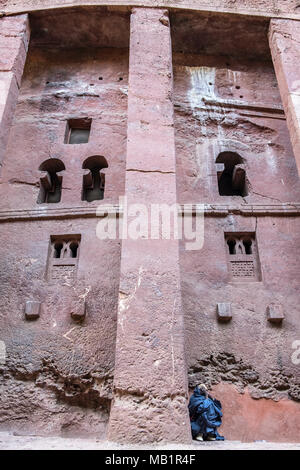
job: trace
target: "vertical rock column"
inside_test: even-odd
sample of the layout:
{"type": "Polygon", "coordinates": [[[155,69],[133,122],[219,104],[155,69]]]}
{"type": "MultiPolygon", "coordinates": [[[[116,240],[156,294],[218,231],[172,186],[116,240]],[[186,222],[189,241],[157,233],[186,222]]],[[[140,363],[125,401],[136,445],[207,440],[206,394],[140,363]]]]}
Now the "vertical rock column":
{"type": "MultiPolygon", "coordinates": [[[[179,271],[179,252],[178,239],[152,239],[148,238],[124,239],[122,245],[119,303],[114,386],[114,397],[110,418],[108,439],[121,442],[157,442],[162,440],[178,442],[190,441],[190,427],[187,410],[187,383],[184,353],[184,333],[179,271]]],[[[133,204],[143,204],[149,214],[153,203],[164,203],[170,205],[176,203],[176,179],[172,89],[173,84],[172,67],[172,53],[168,12],[157,9],[135,8],[132,13],[131,21],[128,109],[128,134],[126,176],[126,193],[129,213],[128,225],[134,220],[129,216],[133,204]]]]}
{"type": "Polygon", "coordinates": [[[299,175],[300,175],[300,21],[277,19],[272,19],[270,23],[269,36],[269,42],[275,71],[283,104],[287,120],[288,127],[296,161],[299,175]]]}
{"type": "Polygon", "coordinates": [[[3,159],[4,157],[10,129],[18,97],[21,80],[27,53],[30,34],[28,16],[27,14],[0,18],[0,165],[2,166],[3,159]]]}

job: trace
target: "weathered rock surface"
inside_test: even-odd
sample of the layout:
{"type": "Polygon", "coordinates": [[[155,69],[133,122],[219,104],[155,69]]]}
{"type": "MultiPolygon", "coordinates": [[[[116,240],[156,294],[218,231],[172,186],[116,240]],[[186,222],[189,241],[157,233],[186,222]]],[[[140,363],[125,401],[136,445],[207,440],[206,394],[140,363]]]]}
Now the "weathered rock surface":
{"type": "MultiPolygon", "coordinates": [[[[0,74],[6,81],[0,92],[2,112],[8,102],[8,119],[0,119],[6,148],[0,183],[1,256],[0,261],[1,308],[0,359],[0,429],[25,434],[96,436],[104,439],[109,425],[110,439],[146,443],[165,440],[186,441],[190,439],[187,409],[187,376],[190,388],[203,381],[224,404],[224,433],[228,439],[294,441],[299,428],[299,365],[295,359],[295,344],[300,341],[299,314],[299,211],[300,187],[296,164],[299,139],[297,112],[299,88],[294,69],[299,29],[291,19],[299,15],[297,2],[235,2],[219,1],[211,13],[143,8],[126,8],[77,7],[83,3],[74,1],[70,8],[46,11],[49,6],[63,6],[65,2],[48,2],[0,1],[1,9],[8,12],[44,9],[30,14],[31,41],[21,82],[29,32],[26,15],[0,18],[0,38],[5,47],[0,74]],[[203,249],[187,252],[184,240],[99,240],[96,236],[96,206],[116,205],[123,194],[135,203],[206,203],[203,249]],[[88,202],[84,196],[88,175],[87,158],[97,156],[108,164],[100,168],[105,175],[104,199],[88,202]],[[220,195],[219,186],[222,171],[230,180],[234,172],[218,156],[236,158],[236,165],[246,173],[243,194],[220,195]],[[40,192],[53,182],[42,164],[49,159],[60,162],[61,200],[54,204],[43,202],[40,192]],[[71,123],[92,121],[88,142],[78,145],[67,144],[71,123]],[[218,322],[217,304],[230,304],[230,322],[218,322]],[[285,315],[281,323],[267,321],[271,304],[285,315]],[[13,91],[7,84],[8,73],[16,86],[13,91]],[[77,259],[64,261],[68,249],[77,259]],[[269,15],[282,19],[272,20],[268,42],[269,15]],[[224,15],[227,10],[241,15],[224,15]],[[258,12],[254,19],[246,16],[258,12]],[[231,254],[237,248],[245,251],[231,254]]],[[[204,0],[197,8],[209,9],[211,3],[204,0]]],[[[178,7],[195,5],[179,3],[178,7]]]]}

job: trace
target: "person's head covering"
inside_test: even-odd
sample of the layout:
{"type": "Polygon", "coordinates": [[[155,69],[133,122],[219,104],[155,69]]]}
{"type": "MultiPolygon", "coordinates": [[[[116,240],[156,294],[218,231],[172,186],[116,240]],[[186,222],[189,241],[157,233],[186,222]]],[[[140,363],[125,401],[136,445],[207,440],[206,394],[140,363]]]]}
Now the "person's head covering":
{"type": "Polygon", "coordinates": [[[199,384],[198,386],[200,390],[201,389],[207,391],[208,390],[205,384],[201,383],[203,384],[199,384]]]}
{"type": "Polygon", "coordinates": [[[206,395],[208,390],[205,384],[201,383],[203,384],[199,384],[198,387],[199,390],[201,394],[206,395]]]}

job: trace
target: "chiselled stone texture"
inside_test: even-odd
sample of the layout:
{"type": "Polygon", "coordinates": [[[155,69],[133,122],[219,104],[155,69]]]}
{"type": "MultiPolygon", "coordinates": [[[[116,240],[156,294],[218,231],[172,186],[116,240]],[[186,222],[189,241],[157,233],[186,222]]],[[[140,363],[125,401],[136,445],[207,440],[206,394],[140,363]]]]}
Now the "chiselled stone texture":
{"type": "Polygon", "coordinates": [[[267,398],[277,400],[289,397],[298,402],[300,401],[300,380],[296,374],[280,372],[275,366],[262,375],[260,374],[259,369],[242,359],[239,359],[233,354],[222,351],[217,354],[207,355],[196,361],[192,365],[189,370],[189,383],[190,387],[194,387],[198,383],[206,383],[211,387],[216,385],[221,382],[228,384],[234,384],[239,392],[244,392],[247,387],[253,398],[267,398]]]}
{"type": "MultiPolygon", "coordinates": [[[[0,311],[1,339],[6,345],[7,359],[0,372],[1,404],[0,428],[26,433],[105,436],[112,394],[120,264],[120,242],[116,240],[101,241],[96,236],[98,204],[118,209],[119,195],[124,194],[125,178],[128,55],[125,24],[129,32],[129,16],[112,13],[109,17],[113,23],[124,27],[111,32],[107,28],[105,37],[94,28],[89,37],[94,41],[87,46],[75,35],[69,34],[69,49],[65,44],[55,40],[55,24],[57,13],[44,16],[40,30],[35,24],[35,19],[31,18],[32,36],[4,161],[0,189],[0,205],[3,210],[12,210],[16,218],[9,216],[1,227],[0,241],[2,248],[0,263],[1,306],[0,311]],[[72,279],[60,271],[59,279],[49,279],[47,266],[50,238],[54,236],[81,235],[81,242],[76,275],[72,279]],[[104,201],[82,202],[83,162],[92,155],[103,155],[108,163],[104,201]],[[60,159],[65,165],[60,203],[37,203],[41,173],[39,166],[50,157],[60,159]],[[91,134],[88,143],[79,145],[64,144],[68,119],[92,118],[91,134]],[[27,299],[40,300],[43,306],[40,318],[35,321],[24,321],[24,304],[27,299]],[[50,31],[54,38],[47,37],[46,30],[50,31]]],[[[76,12],[60,21],[70,33],[76,24],[76,12]]],[[[95,15],[92,20],[105,26],[104,18],[95,15]]]]}
{"type": "MultiPolygon", "coordinates": [[[[0,0],[0,11],[20,15],[0,18],[0,79],[4,78],[1,111],[7,140],[0,184],[0,289],[0,429],[23,433],[108,436],[111,440],[124,442],[189,441],[191,437],[187,407],[188,390],[203,381],[223,404],[224,418],[222,433],[228,439],[298,441],[300,388],[297,344],[300,338],[299,315],[299,279],[300,187],[296,161],[299,156],[298,76],[299,2],[295,0],[272,2],[265,0],[181,0],[166,7],[148,0],[132,9],[129,2],[104,6],[97,0],[0,0]],[[97,221],[116,212],[120,222],[126,217],[126,199],[119,200],[125,193],[128,204],[166,203],[192,207],[203,204],[205,216],[203,249],[186,251],[185,240],[99,240],[96,236],[97,221]],[[232,275],[225,234],[252,234],[259,258],[248,248],[237,253],[232,275]],[[50,260],[51,243],[67,236],[80,241],[80,254],[50,260]],[[81,144],[70,143],[70,127],[80,124],[88,133],[81,144]],[[94,199],[94,161],[98,160],[101,170],[98,199],[94,199]],[[26,300],[41,303],[37,321],[26,321],[26,312],[37,314],[38,304],[26,305],[26,300]],[[23,77],[22,73],[29,34],[26,12],[30,13],[31,37],[23,77]],[[267,320],[281,317],[284,311],[285,318],[280,325],[267,320]]],[[[128,222],[137,222],[131,212],[128,222]]]]}
{"type": "Polygon", "coordinates": [[[18,97],[20,85],[27,53],[30,34],[28,18],[28,15],[19,15],[12,17],[4,17],[0,18],[0,165],[2,165],[9,134],[10,128],[18,97]]]}
{"type": "MultiPolygon", "coordinates": [[[[254,396],[252,387],[244,389],[243,393],[240,393],[238,387],[222,379],[218,385],[212,386],[211,392],[213,396],[222,397],[223,410],[229,410],[223,414],[222,432],[234,441],[252,442],[261,440],[269,442],[279,441],[288,442],[299,442],[300,425],[299,418],[299,404],[293,400],[285,398],[278,400],[265,398],[253,399],[254,396]],[[279,431],[280,437],[274,435],[279,431]]],[[[286,387],[291,377],[286,377],[283,383],[281,377],[275,373],[272,377],[272,382],[279,387],[286,387]]],[[[264,387],[268,386],[265,382],[264,387]]]]}
{"type": "Polygon", "coordinates": [[[300,21],[284,20],[280,20],[272,19],[270,23],[269,38],[271,51],[279,88],[287,119],[287,123],[294,152],[298,168],[298,172],[300,176],[300,21]]]}
{"type": "MultiPolygon", "coordinates": [[[[198,252],[185,251],[184,242],[180,242],[180,259],[182,299],[185,316],[185,340],[190,388],[201,382],[218,385],[222,396],[222,384],[226,388],[223,433],[236,438],[236,421],[244,422],[246,439],[254,436],[254,431],[249,432],[255,407],[253,398],[261,400],[271,399],[280,400],[283,412],[292,413],[299,408],[299,403],[290,403],[299,399],[299,367],[292,362],[293,342],[300,334],[298,317],[299,251],[296,247],[299,242],[300,219],[287,213],[281,218],[275,209],[278,203],[288,207],[300,199],[300,187],[296,164],[267,40],[268,25],[255,20],[248,26],[244,23],[244,37],[240,19],[228,17],[226,21],[220,17],[196,18],[189,12],[174,13],[172,36],[173,48],[175,132],[177,168],[177,187],[178,199],[181,204],[197,201],[205,202],[206,211],[204,247],[198,252]],[[230,279],[224,234],[233,232],[254,233],[259,255],[260,275],[230,279]],[[234,152],[240,156],[246,172],[248,192],[245,196],[219,194],[217,159],[222,152],[234,152]],[[266,309],[271,303],[284,305],[286,318],[280,327],[267,321],[266,309]],[[217,302],[230,303],[234,314],[228,323],[216,321],[216,306],[217,302]],[[243,394],[231,404],[227,390],[231,390],[231,398],[235,387],[243,394]],[[245,45],[253,35],[256,38],[250,52],[245,45]]],[[[275,440],[295,440],[292,420],[285,419],[274,425],[270,407],[266,407],[266,421],[273,430],[275,440]]],[[[271,435],[260,421],[255,430],[257,435],[271,435]]],[[[253,270],[246,265],[246,274],[253,274],[253,270]]]]}
{"type": "MultiPolygon", "coordinates": [[[[183,324],[179,273],[178,240],[124,239],[122,244],[118,323],[114,385],[114,399],[110,416],[109,439],[130,442],[152,442],[164,440],[182,442],[190,440],[190,427],[187,409],[187,386],[183,339],[183,324]]],[[[151,203],[167,203],[172,204],[176,202],[175,158],[172,97],[172,57],[168,11],[142,8],[132,10],[131,25],[128,108],[128,133],[126,175],[126,193],[129,203],[143,203],[149,208],[151,203]]]]}

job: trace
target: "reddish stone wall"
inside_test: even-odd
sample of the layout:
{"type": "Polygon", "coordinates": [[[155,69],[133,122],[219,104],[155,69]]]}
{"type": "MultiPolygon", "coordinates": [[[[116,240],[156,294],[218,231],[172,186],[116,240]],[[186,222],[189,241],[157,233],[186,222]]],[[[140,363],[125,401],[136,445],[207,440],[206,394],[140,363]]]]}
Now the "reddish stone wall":
{"type": "MultiPolygon", "coordinates": [[[[83,49],[79,50],[43,49],[36,48],[29,52],[15,119],[10,136],[9,146],[2,172],[2,188],[1,207],[6,209],[39,208],[36,203],[39,191],[37,183],[40,177],[39,165],[50,157],[59,158],[64,164],[62,198],[59,207],[82,206],[90,207],[90,203],[81,202],[82,180],[83,173],[82,165],[87,156],[102,155],[107,159],[105,202],[118,204],[118,197],[124,193],[124,171],[126,148],[126,122],[127,100],[128,51],[109,49],[99,50],[83,49]],[[68,118],[92,118],[90,138],[88,144],[70,145],[64,143],[68,118]]],[[[53,209],[56,205],[46,206],[53,209]]],[[[93,205],[98,206],[97,201],[93,205]]]]}
{"type": "Polygon", "coordinates": [[[29,53],[2,174],[1,195],[1,209],[15,213],[23,208],[24,221],[2,224],[1,233],[1,340],[6,343],[7,361],[2,378],[1,428],[10,428],[22,433],[57,434],[104,434],[110,407],[115,350],[116,323],[120,262],[120,241],[103,242],[96,238],[97,218],[68,218],[80,207],[81,213],[88,217],[99,203],[118,203],[118,197],[124,193],[124,170],[125,166],[128,58],[128,49],[63,49],[32,47],[29,53]],[[81,240],[77,279],[73,282],[48,280],[46,274],[50,235],[81,234],[81,240]],[[40,163],[51,157],[60,158],[67,170],[63,171],[62,198],[60,204],[37,204],[40,163]],[[89,203],[81,200],[82,191],[83,161],[91,155],[104,155],[107,161],[105,199],[89,203]],[[74,145],[64,144],[67,118],[92,117],[91,135],[88,144],[74,145]],[[24,315],[25,300],[37,300],[42,303],[40,319],[26,322],[24,315]],[[72,305],[86,299],[86,318],[81,325],[71,318],[72,305]]]}
{"type": "Polygon", "coordinates": [[[175,66],[175,104],[179,202],[186,203],[193,201],[210,202],[221,204],[272,204],[293,202],[297,201],[300,195],[299,181],[284,115],[280,109],[281,104],[275,77],[271,63],[242,63],[236,59],[229,61],[225,58],[191,56],[184,58],[182,53],[174,56],[175,66]],[[220,152],[228,150],[239,153],[245,161],[247,175],[249,182],[249,194],[245,201],[239,197],[223,197],[219,195],[215,162],[220,152]]]}
{"type": "Polygon", "coordinates": [[[283,399],[278,402],[266,399],[255,400],[250,395],[247,389],[241,394],[231,385],[224,383],[213,388],[212,393],[217,396],[222,396],[222,401],[225,412],[223,422],[219,432],[233,440],[245,442],[259,441],[280,442],[299,442],[300,423],[299,422],[299,404],[291,400],[283,399]]]}
{"type": "MultiPolygon", "coordinates": [[[[293,341],[300,338],[298,316],[299,252],[299,182],[295,160],[271,60],[267,37],[268,19],[255,19],[249,24],[239,16],[174,12],[170,15],[173,47],[174,90],[173,94],[169,18],[164,10],[138,9],[131,28],[130,101],[127,112],[129,61],[129,11],[78,9],[31,14],[32,40],[3,166],[0,189],[1,249],[1,340],[6,345],[7,359],[1,363],[2,409],[0,428],[25,433],[105,435],[114,390],[114,411],[111,415],[111,439],[147,442],[168,439],[170,423],[177,425],[172,440],[189,440],[182,324],[182,311],[185,317],[185,346],[190,388],[204,381],[224,403],[224,433],[228,439],[260,439],[294,441],[300,395],[299,366],[292,363],[293,341]],[[118,197],[126,192],[132,202],[157,202],[206,203],[205,238],[202,250],[186,251],[182,241],[178,268],[178,241],[125,241],[99,241],[95,235],[97,202],[82,201],[83,163],[91,155],[103,155],[107,161],[104,199],[100,204],[118,204],[118,197]],[[223,233],[229,232],[255,234],[259,275],[247,283],[230,279],[227,247],[223,233]],[[81,234],[77,276],[74,281],[49,279],[46,275],[50,236],[81,234]],[[225,150],[240,154],[247,174],[247,196],[219,196],[216,157],[225,150]],[[49,158],[59,158],[65,165],[60,204],[38,204],[41,163],[49,158]],[[84,145],[64,144],[67,119],[92,118],[90,141],[84,145]],[[23,309],[27,300],[41,301],[40,319],[26,321],[23,309]],[[280,325],[268,322],[267,309],[271,304],[281,305],[286,317],[280,325]],[[231,304],[232,318],[227,324],[217,320],[218,303],[231,304]],[[80,324],[70,317],[75,305],[86,303],[86,317],[80,324]],[[116,344],[118,302],[120,327],[116,344]],[[117,373],[114,372],[117,347],[117,373]]],[[[18,7],[33,8],[31,1],[18,7]]],[[[227,7],[227,2],[219,2],[219,9],[227,7]]],[[[295,11],[293,2],[287,12],[295,11]]]]}
{"type": "Polygon", "coordinates": [[[119,262],[119,243],[102,243],[95,238],[96,219],[66,221],[61,220],[17,222],[2,225],[1,236],[2,253],[1,264],[1,339],[6,345],[7,360],[1,380],[1,428],[15,430],[22,433],[55,434],[63,433],[103,435],[110,407],[114,360],[119,262]],[[67,280],[58,281],[45,279],[50,234],[67,234],[81,233],[81,243],[77,279],[74,283],[67,280]],[[40,318],[32,321],[25,320],[24,310],[25,300],[36,300],[42,302],[40,318]],[[73,303],[86,299],[86,318],[82,324],[76,323],[71,317],[73,303]]]}
{"type": "Polygon", "coordinates": [[[28,15],[20,15],[10,18],[1,18],[0,27],[0,50],[1,54],[0,65],[0,170],[1,168],[3,159],[5,155],[6,147],[10,128],[13,118],[18,97],[19,90],[27,53],[30,34],[28,15]]]}
{"type": "Polygon", "coordinates": [[[284,208],[280,209],[282,203],[291,209],[300,196],[300,188],[296,165],[271,61],[248,61],[244,58],[180,53],[174,52],[175,120],[178,202],[183,203],[206,203],[210,209],[206,212],[203,250],[197,251],[186,251],[183,243],[181,251],[181,270],[183,305],[185,313],[185,340],[190,388],[202,382],[210,385],[213,391],[224,403],[224,424],[221,430],[228,439],[254,440],[258,439],[296,441],[294,415],[299,412],[300,387],[298,367],[292,363],[291,357],[294,351],[292,344],[300,335],[298,316],[299,257],[297,251],[299,244],[299,217],[284,217],[284,208]],[[262,280],[258,282],[237,282],[231,279],[228,267],[227,247],[223,234],[227,232],[255,232],[260,262],[262,280]],[[244,160],[248,182],[248,196],[220,196],[215,161],[222,151],[236,151],[244,160]],[[267,306],[273,303],[282,305],[287,316],[281,325],[272,325],[267,319],[267,306]],[[217,303],[231,303],[232,319],[229,323],[219,323],[217,316],[217,303]],[[279,401],[277,409],[274,400],[279,401]]]}

